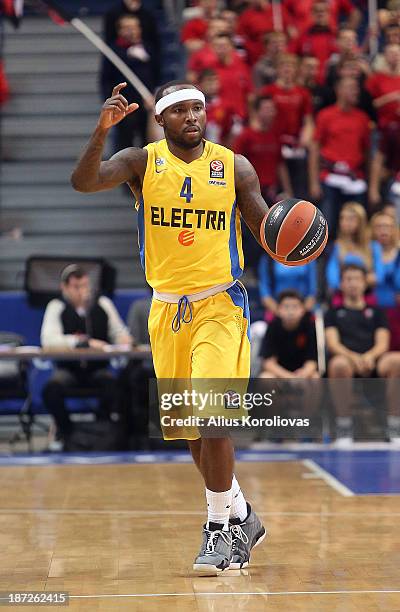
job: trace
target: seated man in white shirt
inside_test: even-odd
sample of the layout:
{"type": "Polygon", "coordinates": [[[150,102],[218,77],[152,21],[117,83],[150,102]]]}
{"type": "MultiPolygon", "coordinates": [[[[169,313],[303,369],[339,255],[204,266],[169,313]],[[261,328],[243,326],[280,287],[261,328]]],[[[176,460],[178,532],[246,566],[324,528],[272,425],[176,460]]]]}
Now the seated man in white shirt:
{"type": "MultiPolygon", "coordinates": [[[[80,266],[72,264],[64,269],[61,275],[61,298],[51,300],[46,308],[41,331],[41,343],[44,348],[87,348],[102,349],[108,344],[132,344],[132,338],[110,299],[104,296],[96,297],[92,292],[88,273],[80,266]]],[[[55,419],[57,430],[56,438],[63,441],[72,433],[73,426],[64,402],[65,397],[72,394],[75,388],[93,388],[93,395],[100,397],[98,417],[105,418],[113,411],[118,397],[116,380],[108,368],[108,360],[100,361],[65,361],[56,363],[54,372],[43,390],[43,400],[47,410],[55,419]]]]}

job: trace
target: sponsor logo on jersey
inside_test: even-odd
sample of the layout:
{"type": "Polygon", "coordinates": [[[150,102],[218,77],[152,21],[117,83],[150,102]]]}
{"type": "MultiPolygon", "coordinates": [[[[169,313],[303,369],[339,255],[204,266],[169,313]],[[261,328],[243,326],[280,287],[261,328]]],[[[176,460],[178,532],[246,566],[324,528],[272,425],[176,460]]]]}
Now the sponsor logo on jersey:
{"type": "Polygon", "coordinates": [[[173,207],[169,210],[163,207],[151,206],[151,225],[176,228],[216,230],[218,231],[226,229],[226,212],[222,211],[199,209],[194,209],[173,207]]]}
{"type": "Polygon", "coordinates": [[[157,158],[155,159],[156,169],[156,173],[160,173],[166,170],[166,162],[165,158],[157,158]]]}
{"type": "Polygon", "coordinates": [[[178,242],[183,246],[189,246],[193,244],[194,240],[194,231],[184,230],[178,235],[178,242]]]}
{"type": "Polygon", "coordinates": [[[219,186],[222,187],[226,187],[227,185],[226,181],[222,181],[213,179],[210,179],[208,182],[209,185],[219,186]]]}
{"type": "Polygon", "coordinates": [[[222,161],[218,160],[214,160],[210,162],[210,178],[213,179],[213,178],[222,179],[224,178],[224,165],[222,161]]]}

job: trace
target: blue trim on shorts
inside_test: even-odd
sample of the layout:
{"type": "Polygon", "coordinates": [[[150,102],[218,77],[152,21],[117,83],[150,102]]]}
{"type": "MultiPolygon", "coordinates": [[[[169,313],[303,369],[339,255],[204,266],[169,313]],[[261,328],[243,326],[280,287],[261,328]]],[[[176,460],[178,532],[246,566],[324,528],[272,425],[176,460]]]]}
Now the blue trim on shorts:
{"type": "Polygon", "coordinates": [[[232,207],[230,222],[230,229],[229,246],[231,265],[231,274],[233,279],[237,279],[242,275],[243,271],[240,267],[239,262],[239,255],[237,242],[236,227],[236,207],[237,205],[235,200],[232,207]]]}
{"type": "Polygon", "coordinates": [[[145,269],[145,236],[144,213],[144,200],[142,196],[139,201],[138,216],[138,236],[139,248],[141,265],[144,271],[145,269]]]}
{"type": "Polygon", "coordinates": [[[250,311],[247,292],[245,288],[242,284],[237,282],[231,287],[226,290],[226,292],[231,298],[235,306],[240,306],[243,311],[243,316],[247,319],[248,323],[247,328],[247,335],[250,342],[250,311]]]}

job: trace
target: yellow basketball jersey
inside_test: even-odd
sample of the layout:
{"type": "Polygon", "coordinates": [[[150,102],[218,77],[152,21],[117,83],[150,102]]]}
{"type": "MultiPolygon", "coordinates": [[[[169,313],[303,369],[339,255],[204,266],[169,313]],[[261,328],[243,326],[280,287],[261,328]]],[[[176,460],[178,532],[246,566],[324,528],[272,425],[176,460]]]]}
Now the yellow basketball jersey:
{"type": "Polygon", "coordinates": [[[141,260],[149,285],[157,291],[181,295],[199,292],[216,285],[227,283],[241,276],[244,267],[241,236],[240,215],[236,204],[234,170],[234,152],[222,146],[205,140],[203,155],[189,164],[170,153],[165,139],[147,145],[148,157],[142,192],[142,198],[138,206],[139,245],[141,260]]]}

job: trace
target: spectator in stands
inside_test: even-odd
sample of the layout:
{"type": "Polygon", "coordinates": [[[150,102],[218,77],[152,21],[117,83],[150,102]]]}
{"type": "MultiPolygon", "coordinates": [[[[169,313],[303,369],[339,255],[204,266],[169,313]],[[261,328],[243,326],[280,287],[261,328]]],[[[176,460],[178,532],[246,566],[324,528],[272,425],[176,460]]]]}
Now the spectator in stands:
{"type": "Polygon", "coordinates": [[[304,303],[307,310],[312,310],[315,304],[317,289],[317,270],[315,262],[311,262],[303,266],[287,266],[274,260],[264,253],[260,259],[258,271],[259,287],[259,291],[262,303],[266,310],[266,315],[269,320],[273,314],[277,314],[278,303],[277,298],[282,291],[291,290],[297,291],[304,299],[304,303]]]}
{"type": "Polygon", "coordinates": [[[212,53],[206,58],[201,58],[201,54],[193,54],[189,60],[188,64],[189,78],[194,77],[196,82],[200,73],[206,69],[212,69],[216,71],[218,75],[220,83],[220,94],[221,98],[227,101],[232,101],[232,92],[235,92],[234,100],[236,105],[237,114],[242,118],[247,117],[248,111],[248,98],[253,88],[251,80],[250,70],[233,47],[232,39],[226,35],[215,35],[211,42],[211,49],[212,53]]]}
{"type": "Polygon", "coordinates": [[[304,379],[319,378],[317,367],[317,347],[315,326],[310,313],[306,310],[303,297],[294,290],[286,290],[279,294],[277,301],[277,309],[276,316],[269,324],[261,345],[260,356],[264,359],[260,377],[264,378],[291,379],[304,379]]]}
{"type": "MultiPolygon", "coordinates": [[[[277,118],[276,106],[271,97],[258,97],[255,102],[255,110],[249,126],[242,131],[233,143],[232,147],[235,152],[246,156],[253,165],[258,175],[263,196],[267,202],[275,203],[279,199],[278,194],[282,190],[288,198],[292,195],[292,189],[286,164],[282,157],[281,149],[282,143],[282,136],[281,125],[277,118]]],[[[257,243],[247,226],[243,223],[243,247],[247,264],[256,275],[259,261],[264,251],[257,243]]]]}
{"type": "Polygon", "coordinates": [[[253,165],[257,173],[260,183],[262,193],[267,202],[275,203],[281,188],[287,197],[292,197],[292,189],[287,168],[282,156],[281,148],[282,140],[281,124],[277,119],[277,112],[274,100],[270,97],[261,96],[256,99],[254,107],[255,111],[249,126],[243,130],[234,142],[232,147],[235,152],[246,156],[253,165]]]}
{"type": "Polygon", "coordinates": [[[390,202],[386,202],[382,207],[380,211],[380,212],[384,213],[392,218],[396,223],[396,225],[398,225],[398,221],[396,213],[396,207],[390,202]]]}
{"type": "Polygon", "coordinates": [[[370,124],[369,117],[362,111],[356,108],[359,94],[359,85],[355,79],[345,78],[338,82],[336,87],[337,103],[321,110],[316,119],[316,129],[313,143],[310,149],[310,192],[314,201],[321,199],[320,206],[328,222],[331,239],[335,237],[338,217],[342,206],[350,197],[354,200],[364,204],[367,185],[366,181],[368,157],[370,142],[370,124]]]}
{"type": "Polygon", "coordinates": [[[313,23],[309,26],[296,38],[292,40],[289,46],[291,52],[301,56],[310,55],[317,57],[319,61],[319,74],[318,79],[320,83],[323,83],[325,76],[325,71],[326,63],[331,56],[336,50],[336,35],[335,31],[330,25],[329,6],[325,0],[317,0],[312,7],[312,13],[313,23]]]}
{"type": "Polygon", "coordinates": [[[255,87],[259,89],[274,82],[277,78],[277,70],[278,60],[281,54],[285,52],[287,40],[286,35],[282,32],[270,32],[265,35],[263,40],[264,44],[264,52],[255,65],[254,65],[252,74],[255,87]]]}
{"type": "MultiPolygon", "coordinates": [[[[153,362],[151,358],[131,360],[121,373],[118,381],[121,389],[121,394],[126,404],[123,411],[127,416],[127,423],[130,440],[130,447],[136,450],[148,448],[149,396],[149,380],[155,377],[153,362]]],[[[144,350],[150,351],[150,342],[148,330],[148,319],[151,303],[151,297],[149,296],[134,301],[129,310],[127,321],[130,334],[135,345],[144,350]]]]}
{"type": "Polygon", "coordinates": [[[233,132],[241,126],[241,120],[236,111],[235,99],[222,98],[220,94],[220,84],[219,77],[216,71],[211,69],[205,69],[199,76],[197,84],[200,89],[204,94],[206,99],[207,113],[207,123],[205,136],[208,140],[228,146],[230,145],[230,139],[233,132]]]}
{"type": "Polygon", "coordinates": [[[371,174],[369,186],[369,201],[372,207],[374,208],[381,203],[383,197],[395,205],[397,213],[398,220],[400,220],[400,114],[397,120],[388,124],[381,130],[379,146],[373,158],[371,165],[371,174]]]}
{"type": "Polygon", "coordinates": [[[370,93],[374,101],[374,105],[377,110],[379,128],[383,129],[393,122],[399,122],[400,118],[400,45],[386,45],[384,52],[384,56],[386,64],[386,70],[383,72],[377,72],[371,75],[366,83],[366,88],[370,93]]]}
{"type": "MultiPolygon", "coordinates": [[[[400,377],[400,353],[389,352],[389,332],[386,319],[382,310],[368,305],[364,296],[367,285],[366,271],[360,266],[350,264],[343,267],[341,277],[341,288],[343,295],[343,305],[328,311],[325,322],[327,347],[329,352],[328,375],[329,379],[340,379],[339,384],[332,384],[332,398],[336,413],[336,423],[337,439],[343,445],[353,439],[353,422],[351,413],[352,393],[352,380],[353,376],[364,377],[376,376],[393,379],[400,377]]],[[[400,437],[400,418],[398,410],[398,398],[393,397],[393,387],[389,385],[388,390],[389,416],[388,423],[390,437],[400,437]]]]}
{"type": "MultiPolygon", "coordinates": [[[[386,27],[383,32],[384,36],[384,46],[391,45],[400,45],[400,25],[395,23],[386,27]]],[[[384,72],[388,69],[385,58],[384,53],[378,53],[375,57],[372,63],[372,67],[374,72],[384,72]]]]}
{"type": "MultiPolygon", "coordinates": [[[[89,276],[86,271],[78,265],[72,264],[64,269],[61,275],[61,283],[62,299],[52,299],[47,306],[44,316],[41,332],[41,343],[44,348],[56,349],[89,348],[103,350],[109,343],[120,344],[131,344],[132,340],[130,334],[120,318],[111,300],[103,296],[97,298],[92,295],[89,276]]],[[[67,360],[58,362],[54,372],[43,390],[43,400],[47,410],[55,419],[57,430],[57,440],[64,441],[72,433],[73,427],[63,399],[76,388],[93,388],[93,394],[100,397],[99,418],[105,418],[116,410],[117,388],[116,380],[107,368],[108,360],[80,362],[67,360]]]]}
{"type": "Polygon", "coordinates": [[[263,39],[265,34],[274,30],[285,31],[288,20],[287,17],[287,12],[284,6],[281,6],[281,12],[278,20],[274,17],[274,13],[272,3],[268,0],[249,0],[248,7],[241,14],[238,21],[238,34],[244,38],[244,43],[247,53],[247,60],[252,67],[263,54],[263,39]]]}
{"type": "Polygon", "coordinates": [[[318,82],[319,66],[319,61],[316,57],[310,56],[303,56],[300,61],[297,82],[299,86],[308,90],[311,96],[314,115],[325,105],[326,91],[326,87],[318,82]]]}
{"type": "MultiPolygon", "coordinates": [[[[356,31],[349,28],[342,28],[339,32],[336,40],[337,52],[333,53],[327,62],[326,67],[326,81],[328,85],[333,85],[337,79],[337,67],[347,60],[353,60],[361,57],[361,53],[358,44],[356,31]]],[[[366,69],[370,70],[368,64],[366,61],[366,69]]]]}
{"type": "Polygon", "coordinates": [[[308,193],[307,176],[307,150],[311,142],[314,126],[312,114],[312,100],[309,91],[296,84],[296,79],[298,72],[298,59],[295,55],[285,54],[278,59],[278,78],[276,83],[264,86],[260,91],[260,95],[272,97],[277,107],[278,117],[282,127],[283,156],[287,162],[294,193],[299,197],[307,198],[308,193]]]}
{"type": "Polygon", "coordinates": [[[206,36],[204,41],[204,45],[199,49],[195,51],[190,55],[187,67],[187,77],[192,82],[196,82],[199,74],[203,72],[204,70],[214,68],[217,60],[215,52],[213,47],[212,42],[217,36],[228,36],[228,28],[226,22],[219,17],[217,17],[208,21],[208,28],[206,32],[206,36]]]}
{"type": "Polygon", "coordinates": [[[376,242],[371,242],[369,238],[367,216],[364,207],[356,202],[346,202],[341,210],[339,218],[338,231],[338,236],[329,257],[326,269],[326,280],[330,295],[336,298],[335,304],[340,303],[339,296],[334,295],[340,288],[342,266],[347,264],[354,263],[363,267],[367,273],[367,284],[369,289],[374,288],[378,277],[380,278],[382,273],[381,266],[381,246],[376,242]]]}
{"type": "MultiPolygon", "coordinates": [[[[312,18],[312,11],[315,0],[283,0],[283,4],[287,9],[289,16],[289,32],[292,37],[304,31],[313,25],[312,18]]],[[[342,18],[346,18],[346,22],[347,26],[356,29],[360,20],[360,11],[352,4],[351,0],[332,0],[328,3],[329,19],[329,27],[335,32],[342,18]]]]}
{"type": "Polygon", "coordinates": [[[375,291],[378,306],[384,309],[388,321],[391,337],[390,350],[400,350],[400,260],[399,237],[399,229],[395,219],[391,216],[384,212],[379,212],[374,214],[370,221],[372,237],[381,246],[381,259],[380,264],[382,271],[377,280],[375,291]]]}
{"type": "MultiPolygon", "coordinates": [[[[156,66],[156,59],[152,48],[143,41],[140,22],[138,18],[128,15],[124,15],[117,20],[117,32],[118,36],[115,43],[111,47],[116,53],[133,71],[151,92],[157,84],[156,77],[158,70],[156,66]]],[[[125,97],[138,103],[139,107],[136,111],[125,118],[123,122],[115,126],[116,142],[116,151],[133,146],[143,147],[147,141],[147,110],[145,102],[139,92],[129,83],[122,93],[125,97]]],[[[110,97],[114,86],[118,83],[125,81],[125,77],[120,72],[108,59],[103,58],[101,77],[102,95],[104,99],[110,97]]]]}
{"type": "Polygon", "coordinates": [[[247,56],[243,37],[237,32],[238,17],[239,17],[238,13],[233,10],[223,9],[220,13],[220,17],[224,20],[226,29],[226,33],[230,36],[233,42],[234,46],[236,50],[245,61],[247,56]]]}
{"type": "Polygon", "coordinates": [[[339,62],[324,88],[324,95],[322,101],[322,107],[333,105],[336,101],[336,85],[341,79],[350,78],[356,79],[359,85],[359,95],[357,104],[357,108],[363,111],[369,116],[372,121],[376,122],[376,112],[371,95],[365,86],[368,75],[366,68],[368,69],[368,64],[361,56],[350,59],[344,59],[339,62]]]}
{"type": "Polygon", "coordinates": [[[211,19],[218,18],[218,4],[217,0],[199,0],[197,8],[198,12],[197,16],[185,22],[181,31],[181,40],[189,54],[193,53],[203,48],[205,44],[207,36],[211,37],[209,32],[211,19]]]}
{"type": "Polygon", "coordinates": [[[104,16],[104,32],[105,40],[109,45],[113,45],[120,34],[118,32],[118,21],[124,15],[129,15],[138,19],[140,23],[143,38],[144,42],[155,50],[160,49],[160,42],[157,22],[153,13],[144,7],[142,0],[123,0],[104,16]]]}
{"type": "Polygon", "coordinates": [[[378,6],[379,10],[378,12],[379,24],[382,29],[386,29],[388,27],[392,25],[398,25],[400,22],[400,6],[398,0],[386,0],[378,2],[378,6]]]}

